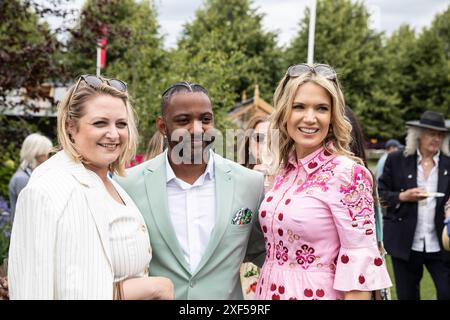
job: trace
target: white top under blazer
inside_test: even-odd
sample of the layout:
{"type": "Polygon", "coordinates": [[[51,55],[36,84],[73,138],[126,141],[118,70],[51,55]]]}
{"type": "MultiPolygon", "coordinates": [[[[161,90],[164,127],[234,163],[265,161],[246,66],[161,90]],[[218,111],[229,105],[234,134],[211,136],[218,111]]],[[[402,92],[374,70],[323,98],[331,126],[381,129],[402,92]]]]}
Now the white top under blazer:
{"type": "Polygon", "coordinates": [[[11,299],[113,299],[113,284],[114,280],[144,275],[151,258],[151,249],[147,231],[143,231],[144,220],[132,200],[118,184],[113,184],[130,211],[114,212],[112,201],[99,177],[82,165],[71,160],[64,151],[60,151],[34,170],[29,182],[19,195],[12,231],[9,254],[8,271],[9,291],[11,299]],[[127,247],[120,243],[120,232],[124,235],[123,240],[130,246],[125,259],[119,259],[118,255],[127,247]],[[115,274],[114,270],[130,271],[130,275],[122,274],[115,274]],[[119,262],[125,265],[114,265],[119,262]],[[141,233],[134,233],[140,229],[141,233]]]}

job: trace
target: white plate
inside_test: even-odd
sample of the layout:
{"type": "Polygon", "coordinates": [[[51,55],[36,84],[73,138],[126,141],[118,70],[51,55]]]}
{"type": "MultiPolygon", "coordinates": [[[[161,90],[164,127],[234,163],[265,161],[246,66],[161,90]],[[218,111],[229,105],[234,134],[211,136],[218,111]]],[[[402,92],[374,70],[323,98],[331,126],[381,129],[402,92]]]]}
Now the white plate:
{"type": "Polygon", "coordinates": [[[429,197],[444,197],[445,195],[445,193],[439,192],[427,192],[423,194],[424,196],[429,197]]]}

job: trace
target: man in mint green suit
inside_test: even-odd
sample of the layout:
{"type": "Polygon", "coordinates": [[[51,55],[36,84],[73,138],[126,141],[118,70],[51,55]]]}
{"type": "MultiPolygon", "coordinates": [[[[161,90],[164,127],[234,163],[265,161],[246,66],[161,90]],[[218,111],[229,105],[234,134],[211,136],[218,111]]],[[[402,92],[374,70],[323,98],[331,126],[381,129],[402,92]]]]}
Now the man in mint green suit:
{"type": "Polygon", "coordinates": [[[205,88],[198,85],[184,82],[171,85],[163,94],[161,106],[162,116],[157,119],[157,127],[168,139],[168,149],[157,157],[128,170],[126,178],[115,178],[134,200],[145,219],[150,237],[153,255],[148,272],[153,276],[166,276],[174,282],[176,299],[217,299],[221,300],[242,299],[242,290],[240,280],[240,266],[243,261],[252,261],[261,267],[265,251],[263,235],[258,222],[258,209],[263,197],[263,174],[245,168],[216,154],[210,150],[211,142],[205,140],[206,132],[214,127],[214,121],[210,99],[205,88]],[[187,132],[183,139],[174,138],[181,128],[187,132]],[[200,160],[194,158],[200,154],[200,160]],[[184,146],[179,153],[179,146],[184,146]]]}

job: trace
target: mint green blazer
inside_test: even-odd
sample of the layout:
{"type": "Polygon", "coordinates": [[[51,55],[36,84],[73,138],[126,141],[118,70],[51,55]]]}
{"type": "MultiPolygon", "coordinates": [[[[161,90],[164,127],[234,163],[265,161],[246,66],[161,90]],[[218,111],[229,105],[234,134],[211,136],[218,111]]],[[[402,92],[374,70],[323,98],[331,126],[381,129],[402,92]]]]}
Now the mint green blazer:
{"type": "Polygon", "coordinates": [[[241,262],[246,261],[252,261],[261,267],[264,260],[265,247],[263,235],[258,220],[258,208],[264,196],[263,192],[263,174],[253,171],[213,153],[214,159],[216,203],[216,222],[204,255],[196,270],[191,272],[177,239],[168,211],[166,184],[166,152],[154,158],[128,170],[126,177],[115,177],[116,181],[123,187],[139,208],[146,222],[149,232],[153,253],[149,271],[151,276],[164,276],[169,278],[174,282],[176,299],[211,299],[218,300],[243,299],[239,273],[241,262]],[[245,207],[252,211],[252,218],[249,224],[240,225],[232,224],[232,220],[237,211],[245,207]]]}

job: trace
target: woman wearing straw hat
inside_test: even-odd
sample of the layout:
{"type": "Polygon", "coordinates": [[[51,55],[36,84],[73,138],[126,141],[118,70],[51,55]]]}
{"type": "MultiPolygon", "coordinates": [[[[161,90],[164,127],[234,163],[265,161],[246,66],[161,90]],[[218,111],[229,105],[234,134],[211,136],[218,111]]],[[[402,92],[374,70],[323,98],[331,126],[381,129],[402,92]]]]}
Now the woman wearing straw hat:
{"type": "Polygon", "coordinates": [[[402,300],[420,300],[420,281],[422,277],[424,264],[430,273],[435,285],[438,299],[446,300],[450,299],[450,253],[443,250],[441,238],[444,226],[444,205],[450,196],[450,174],[449,135],[442,114],[426,110],[419,121],[410,121],[406,123],[408,127],[405,150],[389,154],[382,175],[379,180],[379,195],[388,209],[384,218],[384,244],[387,251],[392,257],[393,266],[398,298],[402,300]]]}

